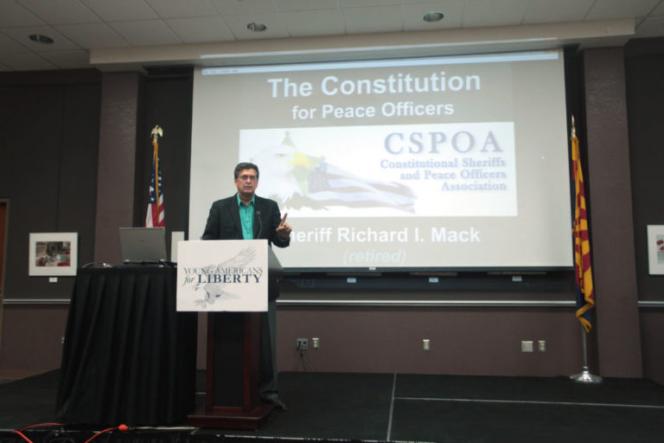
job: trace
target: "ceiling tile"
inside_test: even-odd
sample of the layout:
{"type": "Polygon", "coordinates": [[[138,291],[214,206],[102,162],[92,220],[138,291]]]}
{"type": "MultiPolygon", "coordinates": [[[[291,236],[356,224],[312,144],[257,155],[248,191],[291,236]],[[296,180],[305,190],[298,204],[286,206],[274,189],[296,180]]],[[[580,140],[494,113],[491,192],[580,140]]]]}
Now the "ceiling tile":
{"type": "Polygon", "coordinates": [[[122,21],[155,19],[159,18],[156,12],[143,0],[80,0],[89,7],[99,16],[105,21],[122,21]]]}
{"type": "Polygon", "coordinates": [[[47,1],[39,0],[19,0],[19,2],[49,24],[95,23],[101,22],[100,18],[90,9],[78,0],[51,0],[47,1]]]}
{"type": "Polygon", "coordinates": [[[462,23],[464,27],[504,26],[511,25],[520,25],[522,21],[528,5],[528,0],[467,0],[464,5],[462,23]]]}
{"type": "Polygon", "coordinates": [[[26,46],[20,44],[20,43],[6,35],[0,34],[0,55],[12,53],[19,53],[28,50],[26,46]]]}
{"type": "Polygon", "coordinates": [[[661,0],[596,0],[586,18],[589,20],[600,20],[624,18],[630,18],[642,16],[646,16],[661,0]]]}
{"type": "Polygon", "coordinates": [[[167,24],[160,20],[121,22],[110,23],[110,26],[120,34],[132,45],[140,46],[159,45],[167,45],[181,43],[179,37],[169,28],[167,24]]]}
{"type": "Polygon", "coordinates": [[[523,20],[523,24],[546,23],[571,22],[583,21],[588,11],[595,0],[559,0],[555,1],[547,0],[531,0],[523,20]]]}
{"type": "Polygon", "coordinates": [[[287,25],[281,14],[260,14],[244,16],[244,15],[229,17],[231,18],[224,21],[231,30],[236,39],[241,40],[259,39],[284,38],[289,36],[287,25]],[[259,23],[266,25],[267,29],[262,32],[253,32],[247,29],[247,24],[252,22],[259,23]]]}
{"type": "Polygon", "coordinates": [[[32,52],[22,52],[22,53],[3,56],[2,63],[13,70],[41,70],[56,69],[57,67],[38,55],[32,52]]]}
{"type": "Polygon", "coordinates": [[[165,21],[170,27],[180,38],[185,43],[192,43],[234,40],[234,35],[224,22],[220,17],[211,17],[203,18],[192,18],[170,19],[165,21]]]}
{"type": "Polygon", "coordinates": [[[399,5],[402,3],[401,0],[339,0],[339,4],[341,8],[363,7],[374,6],[380,6],[399,5]]]}
{"type": "Polygon", "coordinates": [[[343,8],[342,11],[346,26],[346,33],[352,33],[395,32],[401,31],[403,27],[402,7],[398,5],[390,6],[361,7],[343,8]]]}
{"type": "Polygon", "coordinates": [[[650,16],[664,16],[664,1],[663,1],[651,12],[650,16]]]}
{"type": "Polygon", "coordinates": [[[655,17],[648,17],[637,26],[636,31],[636,37],[642,38],[643,37],[655,37],[664,35],[664,16],[659,16],[655,17]]]}
{"type": "Polygon", "coordinates": [[[337,0],[273,0],[278,11],[283,12],[313,10],[338,9],[338,4],[337,0]]]}
{"type": "Polygon", "coordinates": [[[251,15],[258,14],[263,15],[277,12],[273,2],[268,0],[212,0],[212,2],[221,15],[251,15]]]}
{"type": "Polygon", "coordinates": [[[98,24],[90,24],[62,25],[56,26],[56,29],[83,48],[91,49],[92,48],[103,48],[128,46],[130,44],[121,35],[108,25],[103,22],[98,24]]]}
{"type": "Polygon", "coordinates": [[[403,5],[404,23],[404,29],[407,31],[416,31],[431,30],[460,27],[463,13],[463,1],[459,0],[452,0],[432,2],[424,2],[412,0],[405,0],[403,5]],[[430,23],[423,20],[423,16],[429,12],[442,12],[445,17],[439,22],[430,23]]]}
{"type": "Polygon", "coordinates": [[[157,14],[162,18],[178,18],[201,17],[205,17],[213,15],[217,15],[217,11],[213,4],[210,0],[147,0],[148,3],[157,14]]]}
{"type": "Polygon", "coordinates": [[[343,14],[337,10],[312,10],[310,11],[297,11],[286,13],[281,13],[287,25],[289,35],[293,37],[325,35],[337,35],[345,33],[345,27],[343,14]]]}
{"type": "Polygon", "coordinates": [[[43,24],[44,22],[31,12],[15,1],[17,0],[0,0],[0,27],[15,26],[31,26],[43,24]]]}
{"type": "Polygon", "coordinates": [[[57,51],[41,54],[44,58],[59,68],[64,69],[78,69],[91,67],[89,60],[89,53],[85,50],[74,50],[72,51],[57,51]]]}
{"type": "Polygon", "coordinates": [[[664,36],[664,0],[0,0],[0,64],[11,71],[16,66],[34,65],[36,69],[79,65],[88,54],[81,48],[125,47],[132,45],[152,45],[258,39],[271,39],[323,35],[432,30],[449,28],[514,25],[637,17],[637,37],[664,36]],[[54,45],[37,45],[26,38],[31,32],[51,35],[56,41],[54,45]],[[445,19],[437,23],[424,23],[422,16],[431,10],[445,13],[445,19]],[[245,29],[249,22],[264,23],[268,28],[265,32],[255,33],[245,29]],[[4,60],[4,55],[15,55],[26,54],[22,60],[14,57],[13,66],[4,60]]]}
{"type": "Polygon", "coordinates": [[[10,28],[4,29],[3,32],[28,48],[36,52],[45,52],[61,50],[75,49],[79,49],[78,45],[77,45],[55,29],[48,26],[39,26],[37,27],[32,27],[10,28]],[[43,44],[31,41],[28,36],[32,34],[40,34],[50,37],[55,41],[51,44],[43,44]]]}

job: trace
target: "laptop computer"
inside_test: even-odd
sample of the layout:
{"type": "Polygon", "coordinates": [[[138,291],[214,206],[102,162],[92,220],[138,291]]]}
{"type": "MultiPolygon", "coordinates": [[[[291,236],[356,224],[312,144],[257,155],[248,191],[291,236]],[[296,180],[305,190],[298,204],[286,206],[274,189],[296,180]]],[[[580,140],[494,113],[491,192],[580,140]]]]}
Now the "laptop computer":
{"type": "Polygon", "coordinates": [[[168,257],[166,252],[165,229],[161,228],[131,227],[120,227],[119,230],[121,250],[121,256],[124,263],[154,263],[167,261],[168,257]]]}

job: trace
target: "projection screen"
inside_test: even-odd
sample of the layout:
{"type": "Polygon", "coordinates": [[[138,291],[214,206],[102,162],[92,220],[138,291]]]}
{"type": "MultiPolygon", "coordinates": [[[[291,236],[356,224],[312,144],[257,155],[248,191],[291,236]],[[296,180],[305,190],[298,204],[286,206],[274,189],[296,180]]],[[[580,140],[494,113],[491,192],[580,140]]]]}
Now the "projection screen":
{"type": "Polygon", "coordinates": [[[350,62],[211,68],[198,68],[195,73],[193,107],[189,239],[200,239],[212,201],[234,194],[233,168],[238,161],[252,161],[260,167],[258,195],[276,200],[294,230],[290,248],[274,248],[283,266],[294,270],[373,269],[516,269],[569,267],[572,263],[570,193],[563,56],[560,51],[535,52],[350,62]]]}

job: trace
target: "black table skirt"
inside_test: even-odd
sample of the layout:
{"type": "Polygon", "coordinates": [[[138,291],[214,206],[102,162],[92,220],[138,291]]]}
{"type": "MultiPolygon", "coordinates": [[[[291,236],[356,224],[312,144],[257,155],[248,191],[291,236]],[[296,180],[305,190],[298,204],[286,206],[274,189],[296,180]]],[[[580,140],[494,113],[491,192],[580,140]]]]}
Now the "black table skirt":
{"type": "Polygon", "coordinates": [[[194,407],[196,360],[196,313],[176,313],[176,268],[148,266],[126,266],[107,269],[79,269],[69,311],[58,396],[56,401],[57,415],[67,423],[82,423],[98,425],[160,425],[181,423],[194,407]]]}

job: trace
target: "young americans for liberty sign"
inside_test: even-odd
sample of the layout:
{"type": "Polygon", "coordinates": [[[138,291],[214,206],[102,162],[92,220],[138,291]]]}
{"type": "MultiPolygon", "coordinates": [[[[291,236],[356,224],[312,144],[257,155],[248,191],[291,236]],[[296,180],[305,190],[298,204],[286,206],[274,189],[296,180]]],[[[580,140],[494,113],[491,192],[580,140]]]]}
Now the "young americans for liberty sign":
{"type": "Polygon", "coordinates": [[[177,297],[177,311],[193,311],[260,312],[267,311],[268,285],[268,245],[266,240],[199,240],[180,242],[178,246],[177,297]]]}

